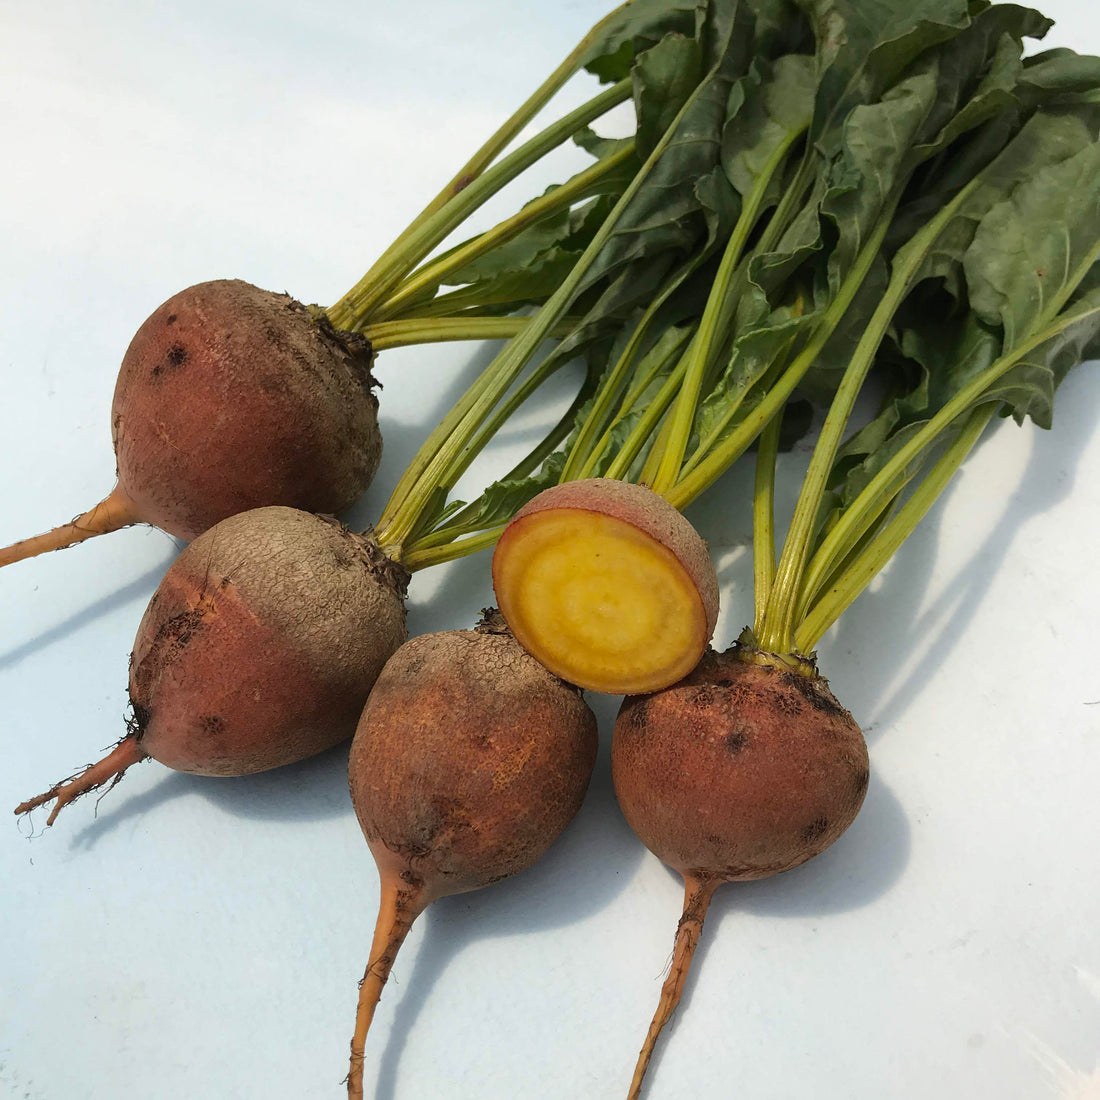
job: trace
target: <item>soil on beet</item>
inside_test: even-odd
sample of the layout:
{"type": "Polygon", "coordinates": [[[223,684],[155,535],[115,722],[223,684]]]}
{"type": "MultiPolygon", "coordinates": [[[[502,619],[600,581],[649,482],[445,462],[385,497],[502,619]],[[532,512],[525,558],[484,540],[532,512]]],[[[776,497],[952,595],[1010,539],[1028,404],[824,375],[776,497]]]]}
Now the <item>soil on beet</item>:
{"type": "Polygon", "coordinates": [[[869,776],[867,748],[859,727],[821,677],[741,660],[735,649],[721,655],[710,651],[690,675],[664,692],[625,700],[615,727],[612,751],[613,780],[625,817],[646,845],[665,862],[684,874],[734,881],[762,878],[798,866],[831,845],[853,821],[866,793],[869,776]]]}

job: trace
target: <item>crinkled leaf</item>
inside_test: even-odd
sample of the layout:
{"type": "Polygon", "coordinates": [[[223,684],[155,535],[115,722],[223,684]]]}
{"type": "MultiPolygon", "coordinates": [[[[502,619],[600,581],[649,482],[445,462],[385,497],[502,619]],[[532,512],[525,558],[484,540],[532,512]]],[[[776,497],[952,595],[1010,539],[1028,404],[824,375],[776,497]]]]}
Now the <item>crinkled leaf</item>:
{"type": "MultiPolygon", "coordinates": [[[[1023,37],[1045,34],[1049,22],[1030,10],[1006,4],[986,11],[955,3],[918,3],[870,18],[882,6],[874,0],[847,0],[837,5],[824,0],[811,7],[826,10],[832,20],[818,51],[823,70],[813,125],[818,152],[834,156],[829,166],[829,187],[820,210],[835,223],[839,241],[831,256],[831,284],[838,287],[868,236],[895,194],[923,164],[958,141],[960,137],[1011,109],[1020,72],[1023,37]],[[877,35],[877,43],[865,58],[852,58],[853,41],[863,48],[877,35]],[[847,113],[833,99],[822,99],[822,89],[835,86],[847,113]]],[[[808,220],[801,228],[806,239],[813,233],[808,220]]]]}
{"type": "Polygon", "coordinates": [[[902,352],[922,369],[921,384],[897,406],[902,413],[901,422],[913,422],[922,412],[926,417],[937,411],[992,364],[1000,352],[999,334],[987,326],[973,312],[965,311],[952,316],[941,309],[926,314],[919,326],[905,329],[901,334],[900,343],[902,352]]]}
{"type": "MultiPolygon", "coordinates": [[[[929,221],[968,184],[1002,154],[1021,129],[1021,111],[1006,109],[936,157],[917,173],[892,221],[886,243],[887,253],[894,253],[929,221]]],[[[976,220],[968,217],[969,229],[953,239],[959,230],[958,219],[937,240],[932,249],[933,254],[942,250],[953,262],[968,246],[976,220]]],[[[949,277],[948,265],[937,273],[949,277]]]]}
{"type": "Polygon", "coordinates": [[[812,116],[816,78],[814,57],[804,54],[782,56],[772,65],[761,61],[762,77],[756,74],[738,83],[737,89],[743,100],[727,122],[722,134],[722,163],[729,180],[743,197],[751,192],[760,176],[772,162],[777,153],[787,148],[808,126],[812,116]]]}
{"type": "Polygon", "coordinates": [[[1005,200],[994,206],[980,223],[963,260],[972,307],[986,323],[1003,325],[1006,349],[1010,349],[1050,322],[1064,300],[1095,262],[1100,244],[1100,143],[1092,143],[1060,163],[1042,168],[1020,183],[1005,200]]]}
{"type": "Polygon", "coordinates": [[[796,270],[822,252],[825,247],[821,223],[821,205],[828,191],[828,180],[823,174],[817,174],[812,183],[810,193],[780,237],[771,252],[754,255],[749,265],[748,274],[750,283],[761,290],[770,302],[774,297],[796,270]]]}
{"type": "Polygon", "coordinates": [[[716,167],[696,181],[693,188],[695,197],[706,221],[707,233],[700,249],[700,255],[708,255],[718,248],[730,235],[739,215],[741,203],[720,167],[716,167]]]}
{"type": "Polygon", "coordinates": [[[688,449],[690,453],[720,428],[715,442],[725,437],[758,401],[762,395],[756,390],[757,384],[772,365],[789,351],[800,334],[812,326],[817,317],[791,307],[778,307],[750,329],[741,331],[735,339],[728,364],[715,385],[699,405],[693,426],[692,438],[688,449]]]}
{"type": "Polygon", "coordinates": [[[756,24],[758,5],[751,0],[711,0],[703,10],[697,34],[704,47],[704,64],[707,71],[735,77],[745,74],[755,54],[763,56],[764,43],[756,41],[756,24]]]}
{"type": "Polygon", "coordinates": [[[844,126],[843,152],[832,168],[829,192],[822,203],[822,212],[836,227],[838,240],[830,259],[830,278],[835,289],[842,282],[900,183],[904,183],[908,154],[919,137],[940,92],[935,71],[925,70],[916,72],[890,89],[880,102],[854,107],[844,126]]]}
{"type": "Polygon", "coordinates": [[[777,57],[793,53],[813,53],[815,45],[815,38],[809,21],[796,0],[748,0],[748,5],[753,14],[755,26],[756,57],[777,57]]]}
{"type": "MultiPolygon", "coordinates": [[[[918,370],[913,387],[887,400],[879,415],[849,439],[838,454],[831,481],[834,488],[820,518],[819,530],[827,530],[837,511],[849,505],[889,461],[925,426],[931,417],[989,368],[1001,353],[1001,335],[972,312],[963,312],[951,320],[941,312],[927,315],[920,326],[903,332],[901,348],[918,370]]],[[[1061,316],[1062,325],[1057,334],[1033,350],[1017,366],[981,392],[974,405],[998,400],[1019,422],[1028,416],[1043,428],[1051,427],[1055,391],[1072,367],[1100,354],[1100,266],[1091,270],[1078,295],[1061,316]]],[[[898,476],[898,488],[927,461],[930,452],[925,450],[898,476]]],[[[948,442],[958,427],[958,422],[939,436],[939,443],[948,442]]]]}
{"type": "Polygon", "coordinates": [[[704,75],[702,44],[695,39],[676,34],[670,34],[638,57],[632,72],[637,123],[637,150],[641,161],[646,159],[679,113],[704,75]]]}
{"type": "Polygon", "coordinates": [[[1061,314],[1059,331],[1033,351],[986,392],[985,399],[1002,400],[1018,422],[1029,416],[1040,428],[1052,427],[1055,392],[1071,369],[1083,362],[1100,356],[1100,268],[1094,268],[1088,277],[1089,288],[1061,314]]]}
{"type": "MultiPolygon", "coordinates": [[[[1074,115],[1048,115],[1044,112],[1032,116],[1024,126],[976,176],[968,196],[922,260],[915,281],[933,278],[943,278],[957,299],[964,298],[963,259],[972,245],[979,225],[992,209],[1021,183],[1079,153],[1090,146],[1093,139],[1085,125],[1074,115]]],[[[915,233],[915,217],[908,212],[898,220],[915,233]]],[[[902,246],[897,255],[902,258],[907,246],[902,246]]],[[[981,140],[981,131],[974,139],[981,140]]]]}
{"type": "Polygon", "coordinates": [[[1071,49],[1060,48],[1043,52],[1027,59],[1021,81],[1046,98],[1051,94],[1062,94],[1088,92],[1100,88],[1100,58],[1078,54],[1071,49]]]}
{"type": "Polygon", "coordinates": [[[609,15],[600,33],[581,59],[581,65],[603,82],[614,83],[626,78],[629,74],[635,57],[670,33],[694,37],[701,17],[699,12],[706,7],[706,0],[631,0],[609,15]]]}
{"type": "MultiPolygon", "coordinates": [[[[997,158],[1010,167],[1014,158],[1036,156],[1039,164],[1044,158],[1042,146],[1054,146],[1061,140],[1060,127],[1074,118],[1082,124],[1074,134],[1094,133],[1100,117],[1094,104],[1067,101],[1065,91],[1082,83],[1081,72],[1100,79],[1100,61],[1079,58],[1070,51],[1051,51],[1051,80],[1032,80],[1028,73],[1036,58],[1022,59],[1023,39],[1044,36],[1051,23],[1037,11],[1008,4],[998,4],[976,16],[973,25],[942,48],[941,71],[953,72],[953,79],[942,87],[936,115],[951,117],[931,143],[913,150],[916,160],[929,163],[918,172],[914,185],[892,227],[888,246],[893,248],[906,239],[997,158]],[[1034,111],[1046,105],[1036,127],[1029,124],[1034,111]],[[1080,68],[1070,62],[1075,59],[1084,63],[1080,68]],[[1023,127],[1022,143],[1016,139],[1023,127]]],[[[970,241],[965,227],[957,222],[952,231],[956,239],[946,247],[948,252],[962,251],[970,241]]],[[[970,200],[967,216],[972,223],[984,210],[983,202],[970,200]]],[[[957,281],[957,274],[941,267],[940,274],[957,281]]]]}
{"type": "MultiPolygon", "coordinates": [[[[921,55],[878,102],[855,106],[844,124],[841,154],[836,163],[833,186],[822,207],[837,226],[840,242],[832,260],[834,284],[842,278],[898,186],[904,186],[919,167],[957,142],[961,137],[1015,107],[1024,37],[1045,34],[1050,22],[1031,10],[1011,5],[1001,5],[981,13],[952,39],[921,55]]],[[[935,187],[935,173],[924,173],[923,186],[938,191],[936,206],[947,202],[950,195],[935,187]]],[[[1008,135],[998,130],[997,139],[1003,142],[1008,135]]]]}
{"type": "Polygon", "coordinates": [[[814,28],[818,44],[820,78],[811,137],[825,154],[839,151],[842,127],[854,107],[877,100],[899,77],[912,60],[927,49],[952,37],[970,23],[972,5],[965,0],[907,0],[906,4],[892,0],[798,0],[814,28]]]}
{"type": "Polygon", "coordinates": [[[938,73],[940,94],[925,127],[927,135],[912,152],[911,165],[919,164],[945,149],[964,134],[1016,104],[1023,68],[1024,38],[1042,38],[1053,23],[1039,12],[1012,4],[997,4],[976,16],[969,27],[941,46],[933,55],[938,73]]]}
{"type": "Polygon", "coordinates": [[[622,265],[669,249],[687,255],[706,235],[706,217],[694,184],[719,165],[722,128],[725,124],[730,86],[745,72],[752,45],[752,25],[749,11],[742,3],[714,4],[710,13],[718,12],[723,18],[716,23],[727,37],[721,59],[703,78],[677,124],[661,157],[617,222],[613,234],[584,281],[586,286],[622,265]]]}

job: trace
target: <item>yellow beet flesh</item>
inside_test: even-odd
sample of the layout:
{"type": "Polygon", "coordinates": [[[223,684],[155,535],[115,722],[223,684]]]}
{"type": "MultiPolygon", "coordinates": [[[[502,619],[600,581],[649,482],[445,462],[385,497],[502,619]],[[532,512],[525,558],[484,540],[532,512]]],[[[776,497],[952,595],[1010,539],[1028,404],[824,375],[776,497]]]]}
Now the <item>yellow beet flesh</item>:
{"type": "Polygon", "coordinates": [[[582,687],[611,694],[641,694],[661,689],[683,677],[699,662],[710,636],[707,609],[692,574],[663,542],[628,521],[579,507],[545,508],[517,518],[501,538],[493,562],[494,585],[500,609],[517,640],[557,676],[582,687]]]}

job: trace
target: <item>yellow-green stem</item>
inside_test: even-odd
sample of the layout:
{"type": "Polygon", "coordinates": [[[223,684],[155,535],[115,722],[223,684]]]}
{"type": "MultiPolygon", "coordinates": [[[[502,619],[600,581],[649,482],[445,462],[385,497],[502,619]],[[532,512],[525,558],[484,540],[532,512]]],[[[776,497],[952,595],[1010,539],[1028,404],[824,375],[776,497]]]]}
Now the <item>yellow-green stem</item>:
{"type": "Polygon", "coordinates": [[[654,485],[658,477],[662,458],[674,428],[672,417],[666,416],[657,433],[638,477],[638,482],[643,485],[652,488],[657,492],[654,485]]]}
{"type": "Polygon", "coordinates": [[[754,632],[758,636],[763,629],[767,602],[775,572],[774,505],[775,477],[783,415],[782,409],[769,422],[761,435],[758,448],[755,471],[753,503],[753,546],[755,615],[754,632]]]}
{"type": "MultiPolygon", "coordinates": [[[[929,250],[980,181],[975,180],[964,189],[896,255],[890,282],[856,346],[830,407],[809,464],[776,572],[767,611],[767,627],[760,639],[761,647],[769,651],[790,652],[801,583],[807,563],[808,552],[828,477],[856,400],[896,311],[907,294],[929,250]]],[[[886,204],[883,221],[890,218],[900,196],[900,189],[886,204]]]]}
{"type": "Polygon", "coordinates": [[[579,69],[585,56],[612,20],[630,4],[627,0],[592,27],[570,53],[535,91],[486,142],[447,185],[425,208],[409,227],[414,228],[444,206],[483,172],[579,69]]]}
{"type": "Polygon", "coordinates": [[[801,622],[810,608],[826,588],[831,586],[838,571],[850,564],[848,560],[867,535],[879,524],[918,471],[915,466],[911,472],[894,480],[888,491],[878,495],[874,503],[862,508],[859,522],[845,523],[850,513],[846,509],[822,537],[819,549],[813,556],[805,572],[795,613],[795,623],[801,622]]]}
{"type": "Polygon", "coordinates": [[[658,311],[678,284],[674,279],[649,304],[632,332],[631,337],[612,370],[600,388],[593,406],[581,427],[564,465],[560,480],[565,481],[575,480],[592,453],[593,439],[600,430],[621,387],[650,330],[653,321],[658,311]]]}
{"type": "Polygon", "coordinates": [[[658,392],[651,400],[634,428],[620,447],[604,475],[608,478],[622,480],[645,445],[651,438],[657,425],[665,415],[681,385],[686,364],[682,358],[658,392]]]}
{"type": "Polygon", "coordinates": [[[452,231],[493,195],[522,172],[596,118],[630,97],[632,89],[630,80],[624,80],[578,108],[525,143],[425,217],[421,215],[375,263],[352,290],[326,311],[330,321],[339,329],[358,331],[373,319],[374,310],[387,299],[399,282],[452,231]]]}
{"type": "Polygon", "coordinates": [[[823,540],[807,571],[804,588],[806,596],[799,609],[800,620],[806,613],[806,608],[817,595],[817,589],[843,555],[845,546],[851,548],[889,499],[908,481],[907,471],[956,419],[981,400],[983,394],[1021,361],[1029,353],[1056,336],[1067,327],[1099,312],[1100,308],[1053,319],[1048,316],[1060,309],[1100,254],[1100,245],[1087,258],[1068,283],[1069,289],[1061,291],[1038,323],[1046,325],[1007,355],[1000,358],[982,372],[948,402],[888,460],[845,511],[833,528],[823,540]]]}
{"type": "Polygon", "coordinates": [[[463,474],[476,455],[480,453],[501,427],[533,394],[547,379],[567,364],[572,357],[569,353],[562,355],[555,350],[538,365],[492,413],[456,460],[448,475],[449,479],[454,479],[463,474]]]}
{"type": "Polygon", "coordinates": [[[459,559],[468,555],[494,546],[507,524],[501,524],[494,527],[465,538],[455,540],[445,544],[421,548],[413,547],[401,554],[401,564],[411,572],[446,562],[459,559]]]}
{"type": "Polygon", "coordinates": [[[688,350],[689,361],[683,384],[672,411],[671,428],[659,452],[660,458],[651,487],[658,493],[667,493],[679,478],[692,431],[701,390],[710,365],[723,346],[740,295],[732,289],[741,283],[735,276],[750,234],[755,227],[774,175],[784,161],[791,146],[800,135],[792,134],[772,154],[745,200],[739,217],[725,250],[701,319],[698,336],[688,350]]]}
{"type": "Polygon", "coordinates": [[[401,283],[391,297],[375,310],[372,325],[396,316],[416,303],[418,298],[441,285],[454,273],[501,245],[513,239],[524,230],[546,217],[569,207],[586,196],[594,186],[634,156],[634,144],[632,140],[620,150],[598,162],[566,183],[529,203],[517,213],[447,255],[416,270],[401,283]]]}
{"type": "Polygon", "coordinates": [[[452,472],[471,439],[529,361],[547,334],[565,315],[588,272],[613,234],[615,227],[670,144],[685,115],[690,111],[705,84],[701,82],[688,98],[563,282],[518,336],[511,341],[431,436],[405,473],[387,504],[377,529],[378,544],[391,556],[400,561],[402,544],[419,523],[421,515],[440,491],[453,485],[452,472]]]}
{"type": "Polygon", "coordinates": [[[794,634],[794,646],[797,653],[810,653],[823,635],[882,569],[927,513],[979,439],[999,403],[992,402],[972,410],[959,436],[945,452],[894,518],[857,558],[806,617],[794,634]]]}
{"type": "MultiPolygon", "coordinates": [[[[616,415],[595,445],[591,447],[583,465],[575,475],[574,480],[593,476],[599,459],[605,452],[615,427],[633,408],[639,397],[670,361],[680,353],[685,342],[691,338],[692,333],[690,329],[685,329],[679,341],[675,343],[663,357],[655,358],[649,369],[639,378],[632,381],[616,415]]],[[[639,447],[645,443],[643,439],[638,442],[639,447]]],[[[633,432],[629,440],[634,438],[633,432]]],[[[622,448],[616,453],[622,453],[622,448]]]]}
{"type": "MultiPolygon", "coordinates": [[[[419,260],[402,260],[403,243],[477,180],[528,124],[580,68],[587,53],[609,25],[629,4],[627,0],[592,27],[571,52],[516,111],[494,133],[473,155],[459,171],[413,220],[401,235],[382,255],[371,270],[400,269],[406,274],[419,260]]],[[[395,285],[392,281],[380,293],[376,301],[382,300],[395,285]]],[[[369,273],[357,286],[367,282],[369,273]]],[[[334,324],[341,325],[329,315],[334,324]]]]}
{"type": "MultiPolygon", "coordinates": [[[[556,426],[515,466],[499,480],[504,481],[517,481],[531,476],[570,433],[579,411],[590,398],[595,387],[595,377],[588,375],[572,403],[559,420],[556,426]]],[[[448,517],[444,523],[424,533],[414,535],[403,551],[406,559],[411,555],[415,558],[423,551],[446,545],[465,535],[476,533],[477,527],[469,527],[481,510],[480,498],[448,517]]],[[[540,370],[548,370],[551,357],[540,366],[540,370]]]]}
{"type": "MultiPolygon", "coordinates": [[[[457,317],[430,320],[412,319],[382,322],[368,326],[363,333],[376,352],[406,346],[442,342],[497,340],[508,340],[519,334],[531,320],[527,317],[457,317]]],[[[558,339],[571,331],[573,321],[565,319],[552,329],[549,335],[558,339]]]]}
{"type": "Polygon", "coordinates": [[[775,414],[784,406],[798,384],[816,360],[850,306],[875,261],[889,227],[889,219],[883,217],[872,232],[832,302],[816,325],[809,341],[768,394],[716,448],[665,495],[669,502],[682,511],[723,473],[752,443],[775,414]]]}

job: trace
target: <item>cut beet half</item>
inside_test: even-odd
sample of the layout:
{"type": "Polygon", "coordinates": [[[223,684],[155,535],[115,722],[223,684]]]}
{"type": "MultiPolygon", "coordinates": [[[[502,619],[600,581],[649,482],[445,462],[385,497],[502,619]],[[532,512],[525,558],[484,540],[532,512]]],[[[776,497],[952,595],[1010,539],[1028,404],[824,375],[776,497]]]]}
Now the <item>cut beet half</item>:
{"type": "Polygon", "coordinates": [[[688,521],[665,500],[645,487],[606,479],[591,479],[558,485],[540,494],[519,512],[500,537],[493,559],[493,581],[499,608],[517,640],[557,676],[582,687],[611,694],[639,694],[658,690],[679,680],[696,666],[713,633],[718,611],[718,580],[704,542],[688,521]]]}

